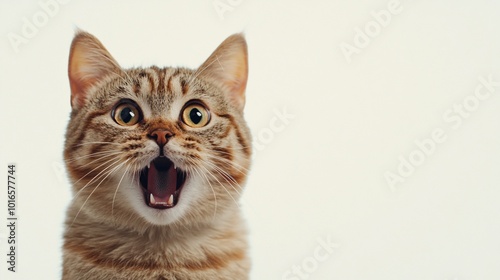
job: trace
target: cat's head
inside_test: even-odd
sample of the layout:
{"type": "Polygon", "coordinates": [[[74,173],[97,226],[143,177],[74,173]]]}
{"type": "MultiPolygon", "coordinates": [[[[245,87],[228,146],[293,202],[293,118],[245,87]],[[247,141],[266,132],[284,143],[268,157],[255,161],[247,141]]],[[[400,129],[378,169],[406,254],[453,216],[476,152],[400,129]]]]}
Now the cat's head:
{"type": "Polygon", "coordinates": [[[240,33],[227,38],[198,69],[148,67],[144,68],[123,69],[95,37],[85,32],[78,32],[72,43],[69,60],[69,72],[72,111],[67,130],[64,156],[68,172],[74,188],[74,211],[67,217],[77,222],[80,211],[106,222],[112,222],[122,225],[129,223],[152,225],[178,224],[183,225],[201,223],[233,209],[236,205],[246,178],[250,162],[251,142],[249,131],[243,118],[243,111],[248,70],[246,41],[240,33]]]}

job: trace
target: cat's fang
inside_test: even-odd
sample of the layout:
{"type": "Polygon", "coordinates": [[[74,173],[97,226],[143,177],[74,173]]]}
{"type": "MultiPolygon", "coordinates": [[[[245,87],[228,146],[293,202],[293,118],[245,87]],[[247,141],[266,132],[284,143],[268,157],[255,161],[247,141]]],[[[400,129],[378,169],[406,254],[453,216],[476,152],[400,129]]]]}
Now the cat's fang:
{"type": "Polygon", "coordinates": [[[173,195],[170,195],[170,196],[167,202],[167,206],[172,206],[174,203],[174,199],[173,195]]]}
{"type": "Polygon", "coordinates": [[[156,202],[154,198],[154,195],[152,194],[150,194],[150,203],[152,204],[156,204],[156,202]]]}

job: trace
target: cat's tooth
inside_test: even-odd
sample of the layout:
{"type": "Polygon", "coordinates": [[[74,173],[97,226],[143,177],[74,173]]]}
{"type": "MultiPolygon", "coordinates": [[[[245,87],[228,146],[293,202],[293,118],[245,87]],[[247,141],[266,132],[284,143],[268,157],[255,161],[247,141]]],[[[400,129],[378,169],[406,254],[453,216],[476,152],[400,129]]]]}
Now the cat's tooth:
{"type": "Polygon", "coordinates": [[[154,198],[153,194],[150,194],[150,203],[152,204],[156,204],[156,202],[154,198]]]}
{"type": "Polygon", "coordinates": [[[151,165],[150,161],[147,166],[148,170],[150,167],[150,163],[151,165]]]}
{"type": "Polygon", "coordinates": [[[169,198],[167,202],[167,205],[171,206],[172,204],[173,206],[174,200],[173,193],[169,198]]]}

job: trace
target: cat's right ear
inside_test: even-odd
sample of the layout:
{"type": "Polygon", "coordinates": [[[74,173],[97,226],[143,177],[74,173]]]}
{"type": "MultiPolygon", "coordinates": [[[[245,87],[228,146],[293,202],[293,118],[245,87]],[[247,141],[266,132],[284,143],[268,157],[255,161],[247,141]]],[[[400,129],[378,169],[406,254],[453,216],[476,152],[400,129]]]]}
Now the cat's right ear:
{"type": "Polygon", "coordinates": [[[72,42],[70,52],[68,70],[71,92],[71,105],[73,109],[81,108],[84,104],[87,98],[87,94],[90,88],[109,75],[120,75],[122,71],[119,65],[98,39],[89,33],[78,30],[72,42]]]}

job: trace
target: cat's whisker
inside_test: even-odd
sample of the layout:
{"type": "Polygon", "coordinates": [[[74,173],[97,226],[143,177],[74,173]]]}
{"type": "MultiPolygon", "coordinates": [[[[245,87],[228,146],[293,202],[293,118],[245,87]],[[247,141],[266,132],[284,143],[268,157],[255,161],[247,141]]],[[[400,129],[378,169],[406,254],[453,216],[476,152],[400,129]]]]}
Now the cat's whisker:
{"type": "Polygon", "coordinates": [[[240,145],[240,147],[227,147],[219,146],[215,146],[215,148],[220,148],[232,150],[237,151],[245,150],[251,148],[252,148],[252,146],[248,146],[240,145]]]}
{"type": "MultiPolygon", "coordinates": [[[[237,183],[234,179],[232,175],[231,175],[226,171],[218,166],[218,165],[213,162],[208,160],[202,160],[204,159],[200,160],[205,164],[207,164],[211,167],[215,169],[216,171],[220,170],[222,173],[219,172],[220,175],[226,176],[230,178],[233,182],[237,183]]],[[[226,167],[233,167],[229,164],[227,164],[226,167]]],[[[215,159],[219,160],[219,158],[217,158],[215,159]]],[[[231,164],[233,163],[232,161],[231,164]]]]}
{"type": "MultiPolygon", "coordinates": [[[[112,158],[99,165],[88,172],[72,184],[76,184],[77,183],[86,177],[97,169],[98,169],[104,165],[105,165],[109,162],[117,158],[115,157],[112,158]]],[[[103,159],[106,158],[113,156],[114,155],[107,155],[109,156],[104,156],[94,161],[98,161],[103,159]]],[[[84,166],[81,166],[77,168],[80,168],[84,166]]],[[[90,164],[91,163],[87,163],[86,165],[90,164]]],[[[94,162],[93,160],[92,162],[94,162]]]]}
{"type": "MultiPolygon", "coordinates": [[[[117,193],[122,182],[122,181],[127,173],[131,165],[128,165],[121,178],[114,193],[112,203],[112,217],[114,217],[114,206],[117,193]]],[[[126,164],[130,159],[128,159],[122,164],[126,164]]]]}
{"type": "Polygon", "coordinates": [[[222,176],[222,177],[233,189],[235,191],[241,196],[241,193],[238,191],[243,189],[235,179],[228,173],[214,164],[213,164],[209,162],[205,162],[210,165],[211,165],[218,174],[222,176]],[[228,179],[229,177],[229,181],[228,179]],[[236,188],[235,186],[236,184],[236,188]]]}
{"type": "Polygon", "coordinates": [[[193,170],[203,179],[204,178],[210,187],[212,191],[214,198],[214,211],[213,220],[217,219],[216,218],[217,208],[218,205],[217,202],[217,198],[216,193],[210,181],[206,175],[202,172],[201,172],[196,168],[194,164],[193,164],[191,168],[188,169],[193,170]]]}
{"type": "Polygon", "coordinates": [[[95,141],[90,141],[92,142],[85,142],[74,145],[77,146],[82,146],[92,144],[102,144],[117,145],[121,145],[123,144],[112,142],[95,141]]]}
{"type": "MultiPolygon", "coordinates": [[[[195,79],[204,71],[210,67],[211,65],[217,61],[219,61],[219,57],[220,56],[216,55],[216,59],[214,59],[207,65],[202,69],[200,69],[198,68],[193,75],[192,74],[189,80],[188,80],[187,84],[189,84],[195,79]]],[[[220,65],[220,62],[219,63],[220,65]]]]}
{"type": "MultiPolygon", "coordinates": [[[[102,170],[96,175],[75,194],[73,198],[74,199],[79,196],[80,193],[89,185],[96,180],[97,180],[104,175],[101,174],[103,174],[115,163],[120,161],[120,159],[113,158],[105,163],[103,165],[113,160],[115,160],[116,161],[112,163],[106,167],[102,170]]],[[[90,171],[92,172],[96,169],[100,167],[101,166],[99,166],[90,171]]],[[[87,176],[90,172],[85,175],[85,176],[80,179],[82,179],[87,176]]],[[[80,181],[79,179],[77,182],[80,181]]],[[[75,183],[76,185],[76,182],[75,183]]]]}
{"type": "Polygon", "coordinates": [[[243,175],[246,175],[249,171],[250,173],[249,169],[248,169],[233,161],[224,158],[209,154],[204,155],[207,156],[211,158],[221,162],[221,163],[225,164],[226,167],[230,167],[235,169],[235,170],[239,172],[243,175]]]}
{"type": "MultiPolygon", "coordinates": [[[[76,219],[83,208],[92,195],[103,182],[117,169],[121,167],[124,163],[122,163],[117,166],[115,166],[112,170],[108,171],[106,175],[92,191],[84,202],[75,216],[75,217],[71,225],[72,226],[76,220],[76,219]]],[[[114,164],[117,162],[113,163],[114,164]]]]}
{"type": "Polygon", "coordinates": [[[95,163],[96,164],[98,164],[100,162],[101,162],[107,158],[108,158],[112,157],[111,161],[114,158],[116,158],[116,155],[118,155],[122,153],[117,153],[117,154],[113,154],[105,155],[91,161],[81,165],[75,168],[78,169],[89,169],[86,167],[95,163]]]}
{"type": "Polygon", "coordinates": [[[198,168],[194,167],[193,168],[202,180],[204,180],[209,186],[213,194],[214,200],[214,212],[213,219],[215,219],[217,210],[218,203],[217,202],[217,196],[214,187],[213,187],[211,182],[205,173],[198,170],[198,168]]]}
{"type": "Polygon", "coordinates": [[[126,77],[128,79],[126,79],[123,77],[121,77],[121,80],[126,83],[127,83],[132,80],[132,79],[127,72],[128,71],[122,71],[122,72],[126,77]]]}
{"type": "MultiPolygon", "coordinates": [[[[97,189],[115,170],[123,165],[125,163],[120,163],[111,170],[107,172],[107,175],[103,177],[101,181],[99,183],[92,191],[85,200],[77,213],[74,218],[72,223],[70,227],[73,225],[81,211],[88,201],[93,194],[97,189]]],[[[113,163],[109,166],[112,166],[118,162],[120,161],[118,160],[113,163]]]]}
{"type": "Polygon", "coordinates": [[[69,160],[65,160],[66,163],[70,163],[74,162],[78,160],[84,159],[91,158],[98,156],[103,156],[115,154],[119,154],[122,152],[116,151],[100,151],[102,152],[98,152],[90,154],[77,157],[73,157],[69,160]]]}
{"type": "MultiPolygon", "coordinates": [[[[231,183],[232,182],[234,184],[241,190],[243,189],[239,184],[234,178],[234,177],[221,168],[213,164],[212,165],[219,174],[223,176],[223,178],[227,180],[228,177],[231,182],[227,181],[229,182],[227,183],[231,183]]],[[[239,191],[235,189],[235,191],[236,191],[238,192],[239,191]]]]}
{"type": "Polygon", "coordinates": [[[244,175],[250,171],[249,169],[241,165],[234,161],[218,156],[214,155],[206,154],[207,157],[216,161],[220,162],[221,164],[225,164],[226,167],[230,167],[235,169],[239,172],[244,175]]]}
{"type": "Polygon", "coordinates": [[[239,205],[237,201],[233,196],[227,189],[219,180],[216,176],[209,171],[205,166],[201,165],[199,166],[202,168],[217,181],[222,188],[226,191],[229,196],[230,196],[237,206],[238,208],[239,206],[239,205]]]}
{"type": "MultiPolygon", "coordinates": [[[[241,190],[243,190],[242,186],[229,174],[224,170],[217,166],[209,162],[207,162],[205,163],[211,164],[222,177],[230,184],[234,191],[235,191],[240,195],[240,199],[246,202],[247,202],[241,195],[241,194],[235,187],[235,186],[241,190]],[[233,183],[229,182],[227,178],[229,178],[233,183]]],[[[240,206],[238,203],[238,207],[240,206]]]]}
{"type": "Polygon", "coordinates": [[[87,154],[80,156],[73,156],[64,161],[67,162],[71,162],[75,160],[77,160],[83,158],[93,157],[97,155],[101,155],[106,154],[118,152],[117,150],[107,150],[103,151],[100,151],[88,154],[87,154]]]}
{"type": "MultiPolygon", "coordinates": [[[[243,199],[239,190],[243,190],[242,186],[234,179],[235,178],[218,166],[208,161],[202,161],[206,164],[207,164],[215,169],[214,171],[215,171],[232,187],[235,192],[237,192],[240,197],[240,199],[243,199]]],[[[237,202],[237,204],[239,208],[239,204],[237,202]]],[[[221,184],[221,186],[226,187],[221,184]]]]}
{"type": "MultiPolygon", "coordinates": [[[[212,168],[220,175],[225,179],[227,183],[231,184],[232,188],[239,194],[240,194],[233,184],[237,184],[236,185],[240,191],[241,190],[243,189],[239,184],[234,178],[233,176],[223,169],[219,167],[219,166],[212,162],[207,160],[200,159],[201,163],[209,165],[212,168]],[[227,181],[229,177],[230,181],[227,181]]],[[[232,165],[234,164],[238,165],[234,162],[224,159],[228,162],[221,162],[227,164],[224,166],[231,168],[233,168],[237,171],[244,175],[248,174],[239,170],[232,165]]],[[[213,156],[212,157],[218,160],[219,160],[223,159],[221,158],[213,156]]]]}

